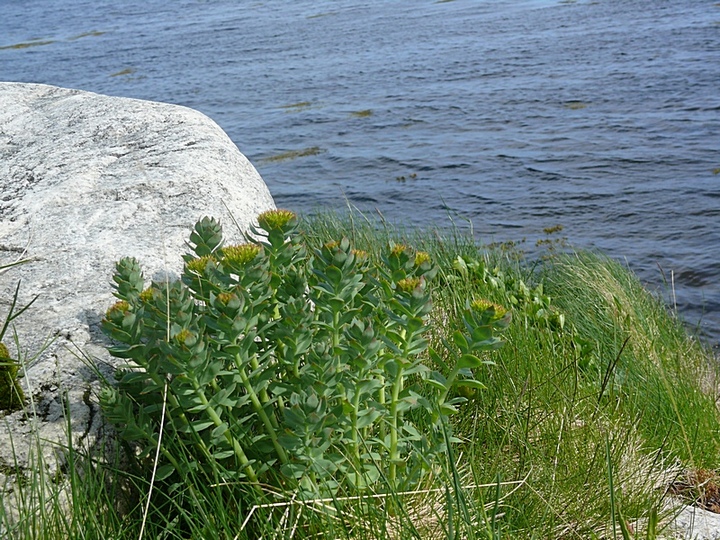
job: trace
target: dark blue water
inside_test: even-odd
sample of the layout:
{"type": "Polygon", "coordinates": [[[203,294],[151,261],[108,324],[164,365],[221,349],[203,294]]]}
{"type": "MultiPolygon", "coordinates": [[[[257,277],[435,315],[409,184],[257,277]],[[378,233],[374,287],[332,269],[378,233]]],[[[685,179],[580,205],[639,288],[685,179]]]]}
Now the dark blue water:
{"type": "Polygon", "coordinates": [[[0,71],[0,80],[38,82],[185,105],[201,110],[217,121],[258,168],[279,205],[308,213],[319,207],[342,208],[346,203],[381,212],[389,221],[448,227],[450,214],[460,224],[470,219],[479,238],[485,241],[527,240],[524,246],[531,251],[547,226],[563,225],[561,235],[577,246],[596,247],[628,263],[651,288],[663,288],[662,267],[668,281],[674,276],[677,307],[716,344],[720,338],[720,4],[697,0],[607,0],[564,2],[548,0],[386,0],[354,1],[122,0],[0,0],[0,71]]]}

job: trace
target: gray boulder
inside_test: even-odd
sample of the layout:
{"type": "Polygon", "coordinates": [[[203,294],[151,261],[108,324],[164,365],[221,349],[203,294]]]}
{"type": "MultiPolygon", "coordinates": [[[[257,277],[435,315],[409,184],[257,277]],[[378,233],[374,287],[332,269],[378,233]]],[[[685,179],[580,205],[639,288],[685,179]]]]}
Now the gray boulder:
{"type": "Polygon", "coordinates": [[[118,363],[106,353],[98,321],[113,302],[111,280],[115,262],[126,255],[138,258],[148,279],[178,274],[192,225],[206,214],[220,220],[229,239],[239,241],[256,214],[275,207],[271,196],[260,175],[216,123],[197,111],[183,107],[34,84],[0,83],[0,268],[21,259],[29,262],[0,270],[0,326],[4,320],[19,281],[19,307],[38,296],[34,304],[16,320],[4,339],[13,357],[22,359],[24,376],[20,380],[27,399],[26,411],[0,415],[0,494],[24,468],[43,466],[51,476],[63,465],[62,448],[70,439],[75,447],[91,446],[97,441],[102,424],[95,398],[98,382],[88,360],[109,377],[118,363]],[[20,350],[14,345],[13,330],[20,350]]]}

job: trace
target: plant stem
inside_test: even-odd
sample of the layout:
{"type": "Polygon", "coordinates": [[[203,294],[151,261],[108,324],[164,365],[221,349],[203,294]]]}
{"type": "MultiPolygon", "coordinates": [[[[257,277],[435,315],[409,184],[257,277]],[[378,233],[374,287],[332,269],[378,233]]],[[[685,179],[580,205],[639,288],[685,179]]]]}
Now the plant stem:
{"type": "MultiPolygon", "coordinates": [[[[258,478],[250,462],[236,438],[232,436],[230,431],[226,430],[224,434],[226,438],[233,448],[234,452],[244,469],[250,481],[254,483],[258,483],[258,478]]],[[[223,423],[222,419],[218,416],[215,410],[211,407],[207,398],[203,390],[197,382],[193,379],[192,383],[196,394],[204,406],[207,414],[216,427],[220,427],[223,423]]]]}
{"type": "Polygon", "coordinates": [[[398,449],[398,406],[399,394],[403,385],[403,368],[399,366],[397,377],[394,382],[392,390],[391,405],[390,451],[390,460],[389,481],[394,485],[396,480],[397,462],[399,458],[398,449]]]}
{"type": "Polygon", "coordinates": [[[358,412],[360,405],[360,393],[356,390],[353,402],[352,421],[352,431],[351,435],[353,446],[352,452],[354,453],[355,457],[359,464],[360,457],[357,422],[358,422],[358,412]]]}
{"type": "MultiPolygon", "coordinates": [[[[268,416],[250,381],[244,368],[240,367],[239,372],[243,385],[248,393],[255,410],[265,426],[267,434],[270,438],[275,449],[282,463],[285,464],[289,462],[287,455],[278,440],[276,431],[279,429],[276,422],[274,423],[268,416]]],[[[241,360],[238,356],[236,365],[241,366],[241,360]]]]}
{"type": "MultiPolygon", "coordinates": [[[[385,384],[385,377],[379,374],[379,378],[381,385],[379,390],[378,401],[381,406],[385,410],[386,401],[385,384]]],[[[381,422],[380,427],[380,439],[384,441],[386,434],[386,427],[384,422],[381,422]]]]}
{"type": "Polygon", "coordinates": [[[442,405],[445,401],[450,390],[459,372],[458,362],[457,362],[451,373],[447,377],[445,385],[445,389],[442,394],[439,398],[438,404],[442,405]]]}
{"type": "MultiPolygon", "coordinates": [[[[264,404],[270,401],[270,399],[266,389],[264,388],[260,390],[259,400],[264,404]]],[[[257,370],[259,368],[259,364],[257,358],[257,356],[253,356],[250,360],[250,365],[253,371],[257,370]]],[[[277,428],[277,425],[274,426],[277,428]]]]}
{"type": "Polygon", "coordinates": [[[333,356],[335,353],[335,349],[339,346],[340,340],[339,324],[340,318],[340,313],[336,311],[333,315],[333,356]]]}

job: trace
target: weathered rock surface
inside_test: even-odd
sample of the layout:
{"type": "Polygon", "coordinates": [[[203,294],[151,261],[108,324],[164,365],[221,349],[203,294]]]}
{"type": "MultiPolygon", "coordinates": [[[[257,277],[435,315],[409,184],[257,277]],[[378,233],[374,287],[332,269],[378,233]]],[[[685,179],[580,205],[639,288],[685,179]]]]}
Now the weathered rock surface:
{"type": "Polygon", "coordinates": [[[37,423],[26,410],[0,417],[0,489],[17,462],[21,467],[38,466],[31,448],[40,439],[45,465],[52,474],[61,463],[55,443],[68,444],[67,425],[71,426],[70,438],[77,447],[94,444],[102,423],[93,394],[99,383],[81,356],[87,355],[109,376],[117,362],[106,354],[98,321],[113,301],[110,284],[115,262],[126,255],[140,259],[147,279],[178,273],[192,225],[205,214],[221,219],[227,237],[240,241],[241,235],[233,220],[244,230],[257,214],[275,206],[262,178],[217,124],[197,111],[173,105],[113,97],[42,85],[0,82],[0,266],[25,258],[29,263],[0,270],[0,326],[5,319],[16,285],[20,282],[20,307],[37,295],[37,301],[13,323],[21,350],[17,352],[10,330],[4,340],[11,353],[26,363],[21,382],[28,400],[27,409],[37,411],[37,423]]]}
{"type": "Polygon", "coordinates": [[[684,506],[664,532],[663,538],[675,540],[720,540],[720,515],[703,509],[690,506],[684,506]]]}

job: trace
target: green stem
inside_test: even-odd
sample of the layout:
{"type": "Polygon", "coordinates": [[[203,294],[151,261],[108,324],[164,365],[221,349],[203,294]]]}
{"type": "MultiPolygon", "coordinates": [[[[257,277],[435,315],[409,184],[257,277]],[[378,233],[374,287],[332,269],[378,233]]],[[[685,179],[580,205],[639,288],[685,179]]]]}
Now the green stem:
{"type": "MultiPolygon", "coordinates": [[[[148,368],[145,368],[145,372],[159,388],[163,388],[166,383],[162,376],[156,373],[152,373],[148,368]]],[[[167,394],[167,399],[170,404],[174,408],[180,411],[185,411],[180,405],[175,396],[170,390],[173,388],[169,385],[169,390],[167,394]]],[[[184,426],[189,426],[190,424],[184,412],[181,412],[179,416],[184,426]]]]}
{"type": "Polygon", "coordinates": [[[360,394],[356,389],[353,406],[352,419],[352,434],[353,452],[359,464],[360,458],[360,454],[358,436],[358,430],[357,426],[358,418],[358,412],[360,404],[360,394]]]}
{"type": "Polygon", "coordinates": [[[456,366],[447,378],[445,385],[445,389],[439,398],[438,404],[442,405],[445,401],[449,392],[452,387],[455,380],[459,372],[458,364],[456,362],[456,366]]]}
{"type": "MultiPolygon", "coordinates": [[[[381,385],[379,390],[378,401],[381,406],[382,406],[382,410],[385,410],[386,403],[385,384],[385,378],[380,374],[379,378],[381,385]]],[[[385,439],[387,433],[385,423],[381,421],[380,428],[380,439],[383,440],[385,439]]]]}
{"type": "MultiPolygon", "coordinates": [[[[397,462],[399,461],[398,442],[398,426],[402,417],[402,412],[398,411],[399,394],[404,389],[404,368],[399,364],[397,377],[394,382],[392,390],[391,413],[390,466],[389,477],[391,482],[395,483],[397,462]]],[[[403,349],[401,355],[402,361],[410,365],[409,358],[409,348],[418,332],[413,332],[408,337],[407,329],[403,329],[400,334],[403,341],[403,349]]]]}
{"type": "MultiPolygon", "coordinates": [[[[172,392],[169,385],[167,396],[167,400],[174,410],[183,411],[176,397],[172,392]]],[[[211,455],[206,443],[200,438],[196,437],[195,443],[206,457],[210,457],[211,455]]],[[[146,374],[159,386],[163,386],[165,383],[160,375],[146,370],[146,374]]],[[[184,412],[180,412],[179,418],[184,426],[190,426],[190,423],[184,412]]],[[[177,470],[178,467],[174,459],[167,452],[164,448],[160,449],[177,470]]],[[[197,386],[197,382],[193,381],[193,387],[197,386]]]]}
{"type": "MultiPolygon", "coordinates": [[[[259,400],[264,404],[268,403],[270,400],[270,398],[265,387],[260,390],[259,400]]],[[[257,358],[257,356],[253,356],[250,360],[250,365],[253,371],[255,371],[259,368],[259,364],[257,358]]],[[[275,422],[275,428],[278,428],[277,424],[275,422]]]]}
{"type": "Polygon", "coordinates": [[[333,354],[334,356],[335,350],[339,345],[340,341],[340,334],[339,330],[340,322],[340,313],[336,311],[333,315],[333,354]]]}
{"type": "MultiPolygon", "coordinates": [[[[226,430],[224,435],[233,448],[233,450],[245,471],[250,481],[254,483],[258,483],[258,478],[250,462],[236,438],[232,436],[230,431],[226,430]]],[[[222,420],[211,406],[204,392],[197,382],[193,380],[192,382],[196,394],[205,408],[207,414],[216,427],[220,427],[223,423],[222,420]]]]}
{"type": "Polygon", "coordinates": [[[275,425],[266,412],[251,383],[244,368],[240,367],[239,372],[242,382],[249,396],[255,410],[265,426],[267,434],[270,438],[278,456],[283,464],[289,463],[287,455],[278,440],[277,435],[278,426],[275,421],[275,425]]]}
{"type": "Polygon", "coordinates": [[[397,377],[393,385],[391,403],[390,450],[390,460],[389,481],[394,485],[396,479],[397,463],[399,458],[398,447],[398,406],[399,394],[402,388],[403,372],[403,368],[399,366],[397,377]]]}

